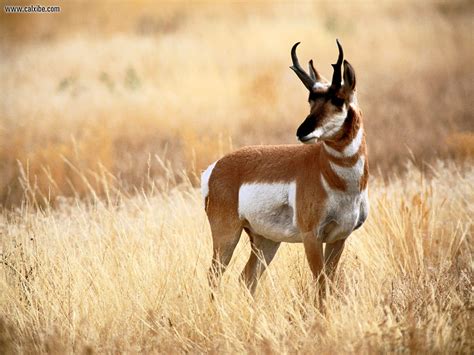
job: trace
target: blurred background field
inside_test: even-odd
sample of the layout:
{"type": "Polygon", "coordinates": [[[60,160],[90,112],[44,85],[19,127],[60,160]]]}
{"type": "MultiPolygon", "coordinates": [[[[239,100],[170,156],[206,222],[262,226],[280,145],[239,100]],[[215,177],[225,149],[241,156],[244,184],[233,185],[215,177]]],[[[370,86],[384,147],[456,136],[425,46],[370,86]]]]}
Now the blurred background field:
{"type": "MultiPolygon", "coordinates": [[[[118,186],[123,192],[144,189],[150,179],[162,179],[170,167],[179,183],[184,172],[195,183],[198,172],[228,150],[250,144],[295,143],[295,131],[308,112],[306,90],[289,68],[291,44],[302,41],[299,52],[301,62],[314,58],[318,69],[329,78],[336,55],[335,37],[341,38],[347,58],[356,68],[360,103],[364,111],[372,172],[387,174],[402,167],[408,157],[420,164],[439,157],[462,158],[473,155],[474,147],[474,75],[473,24],[474,6],[472,1],[398,1],[232,2],[228,1],[195,2],[117,1],[43,1],[41,5],[61,5],[61,14],[12,15],[0,11],[0,203],[15,207],[28,194],[43,203],[56,203],[57,195],[87,197],[92,189],[98,194],[105,194],[105,185],[118,186]]],[[[11,0],[1,4],[30,4],[11,0]]]]}
{"type": "Polygon", "coordinates": [[[0,353],[300,353],[473,353],[472,318],[473,308],[474,124],[474,47],[474,2],[467,0],[437,1],[334,1],[276,2],[186,1],[39,1],[39,5],[61,5],[61,14],[14,15],[3,12],[3,5],[31,4],[27,1],[0,0],[0,269],[0,353]],[[211,237],[197,185],[199,172],[224,153],[243,145],[296,143],[295,130],[308,113],[307,91],[289,68],[291,46],[298,40],[301,63],[313,58],[319,71],[330,78],[336,55],[335,37],[342,41],[347,58],[356,69],[360,104],[364,112],[372,177],[370,183],[371,212],[366,223],[348,239],[340,268],[322,309],[315,302],[313,284],[301,245],[283,245],[252,300],[237,279],[251,247],[244,234],[214,302],[210,302],[206,276],[211,257],[211,237]]]}

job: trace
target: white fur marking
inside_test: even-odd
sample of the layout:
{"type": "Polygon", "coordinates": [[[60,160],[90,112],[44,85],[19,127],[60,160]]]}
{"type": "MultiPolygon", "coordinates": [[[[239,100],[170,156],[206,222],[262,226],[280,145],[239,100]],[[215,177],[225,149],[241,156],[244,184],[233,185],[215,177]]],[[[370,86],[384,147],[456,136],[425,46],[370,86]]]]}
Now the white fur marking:
{"type": "Polygon", "coordinates": [[[364,191],[362,191],[361,211],[361,214],[363,214],[365,219],[367,219],[369,212],[370,208],[370,204],[368,196],[368,189],[367,186],[364,191]]]}
{"type": "Polygon", "coordinates": [[[313,85],[313,89],[316,90],[321,89],[325,89],[329,87],[329,85],[330,84],[321,82],[317,82],[313,85]]]}
{"type": "Polygon", "coordinates": [[[347,109],[345,108],[341,112],[336,114],[330,118],[324,126],[317,127],[314,131],[300,139],[304,143],[313,143],[314,139],[326,138],[330,137],[338,131],[340,130],[346,119],[347,115],[347,109]]]}
{"type": "Polygon", "coordinates": [[[356,136],[348,146],[344,149],[343,154],[346,156],[351,156],[357,153],[358,152],[362,142],[363,134],[363,129],[361,128],[360,127],[356,135],[356,136]]]}
{"type": "Polygon", "coordinates": [[[342,125],[343,125],[345,120],[347,117],[347,110],[344,106],[344,108],[340,113],[336,114],[328,120],[328,122],[322,127],[324,131],[324,136],[323,134],[322,138],[327,138],[331,136],[341,129],[342,125]]]}
{"type": "Polygon", "coordinates": [[[295,216],[296,212],[296,182],[290,183],[257,183],[243,184],[239,190],[239,196],[238,211],[240,218],[248,222],[251,230],[264,237],[276,241],[281,241],[292,242],[299,241],[298,231],[295,224],[296,220],[295,216]]]}
{"type": "Polygon", "coordinates": [[[347,116],[347,109],[344,108],[342,112],[336,114],[328,120],[328,121],[324,126],[318,127],[312,132],[301,139],[302,143],[312,143],[314,139],[326,138],[336,133],[342,126],[347,116]]]}
{"type": "Polygon", "coordinates": [[[330,147],[326,144],[324,144],[324,147],[327,152],[331,155],[337,157],[347,157],[352,156],[358,152],[360,148],[362,142],[363,134],[363,129],[361,128],[360,127],[355,137],[348,146],[346,146],[342,152],[340,152],[330,147]]]}
{"type": "Polygon", "coordinates": [[[294,182],[290,184],[289,189],[288,197],[289,205],[293,210],[293,226],[297,227],[295,226],[297,225],[296,214],[296,183],[294,182]]]}
{"type": "Polygon", "coordinates": [[[325,203],[325,210],[324,217],[321,224],[318,227],[317,233],[320,235],[324,233],[326,224],[332,222],[336,222],[336,227],[331,229],[328,234],[324,235],[325,239],[325,242],[332,242],[339,239],[343,239],[350,235],[350,234],[357,225],[362,214],[366,218],[368,211],[368,207],[367,188],[364,191],[352,190],[345,192],[333,189],[329,185],[322,174],[321,176],[321,180],[323,187],[327,193],[328,197],[325,203]]]}
{"type": "Polygon", "coordinates": [[[364,156],[360,156],[356,163],[351,167],[342,167],[331,162],[330,161],[330,165],[334,172],[341,178],[346,182],[348,191],[359,191],[359,187],[360,179],[363,174],[364,170],[365,158],[364,156]]]}
{"type": "Polygon", "coordinates": [[[324,149],[325,149],[328,154],[333,156],[336,157],[343,157],[343,153],[340,152],[332,148],[325,143],[323,142],[324,149]]]}
{"type": "Polygon", "coordinates": [[[312,143],[315,139],[319,139],[322,136],[324,132],[322,128],[320,127],[318,127],[312,132],[304,137],[300,139],[303,143],[312,143]]]}
{"type": "Polygon", "coordinates": [[[208,167],[201,175],[201,193],[204,200],[205,200],[209,193],[209,180],[213,170],[217,162],[217,161],[208,166],[208,167]]]}

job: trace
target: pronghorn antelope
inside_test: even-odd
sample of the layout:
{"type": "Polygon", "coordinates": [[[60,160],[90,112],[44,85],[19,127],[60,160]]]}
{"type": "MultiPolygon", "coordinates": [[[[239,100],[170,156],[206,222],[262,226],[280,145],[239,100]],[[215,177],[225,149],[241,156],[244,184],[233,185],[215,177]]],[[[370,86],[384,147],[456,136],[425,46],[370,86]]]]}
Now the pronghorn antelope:
{"type": "Polygon", "coordinates": [[[291,68],[309,91],[310,113],[296,131],[297,139],[306,144],[300,145],[249,146],[230,153],[208,167],[202,174],[201,186],[213,241],[213,259],[208,275],[212,287],[229,263],[242,231],[246,231],[250,239],[252,252],[242,274],[242,278],[253,295],[259,278],[275,255],[281,242],[302,242],[312,272],[322,287],[326,275],[332,278],[344,246],[345,239],[366,220],[369,208],[367,189],[368,179],[368,165],[362,115],[357,102],[355,86],[356,82],[354,68],[343,57],[343,48],[337,40],[339,53],[337,63],[332,65],[334,70],[331,83],[321,76],[309,60],[309,74],[300,66],[296,53],[297,43],[292,47],[291,54],[293,64],[291,68]]]}

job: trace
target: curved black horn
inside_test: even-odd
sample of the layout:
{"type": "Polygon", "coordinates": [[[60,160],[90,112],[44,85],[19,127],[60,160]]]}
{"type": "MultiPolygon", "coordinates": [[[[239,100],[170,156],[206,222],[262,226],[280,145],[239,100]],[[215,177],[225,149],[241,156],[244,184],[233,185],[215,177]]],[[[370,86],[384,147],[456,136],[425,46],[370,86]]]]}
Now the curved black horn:
{"type": "Polygon", "coordinates": [[[293,65],[289,67],[293,70],[303,83],[307,89],[311,91],[315,83],[315,79],[314,81],[304,70],[300,65],[296,54],[296,49],[300,42],[296,42],[293,46],[291,50],[291,56],[293,64],[293,65]]]}
{"type": "Polygon", "coordinates": [[[344,53],[343,55],[343,49],[338,39],[336,39],[336,42],[338,47],[339,53],[337,61],[335,64],[331,64],[334,70],[333,74],[331,87],[337,89],[341,87],[342,77],[342,66],[344,53]]]}

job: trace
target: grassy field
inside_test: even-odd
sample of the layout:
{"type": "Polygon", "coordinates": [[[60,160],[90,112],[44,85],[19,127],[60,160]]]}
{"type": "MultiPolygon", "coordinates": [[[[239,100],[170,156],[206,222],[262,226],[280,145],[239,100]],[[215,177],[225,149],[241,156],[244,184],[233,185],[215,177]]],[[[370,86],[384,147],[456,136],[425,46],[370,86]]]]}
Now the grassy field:
{"type": "Polygon", "coordinates": [[[112,205],[103,202],[68,204],[41,212],[31,212],[25,209],[1,215],[2,235],[2,266],[0,270],[0,351],[57,352],[186,352],[315,353],[361,353],[400,352],[471,353],[473,349],[472,324],[472,242],[474,206],[473,167],[461,171],[453,164],[438,163],[433,167],[434,177],[429,179],[412,166],[404,178],[395,178],[388,184],[374,179],[370,195],[372,203],[371,216],[363,228],[351,236],[342,258],[338,276],[325,303],[324,311],[315,305],[312,280],[301,245],[283,245],[261,283],[254,301],[237,279],[251,250],[245,233],[228,271],[224,276],[215,300],[211,302],[206,273],[211,257],[211,238],[199,193],[188,182],[164,192],[126,198],[120,203],[112,205]]]}
{"type": "Polygon", "coordinates": [[[60,15],[13,15],[4,13],[3,6],[29,1],[1,1],[0,19],[0,307],[0,353],[142,352],[357,353],[401,352],[473,353],[473,261],[472,256],[474,201],[474,92],[473,3],[469,1],[425,1],[205,2],[103,1],[93,4],[83,1],[41,1],[41,5],[61,5],[60,15]],[[245,233],[215,300],[211,303],[206,278],[211,256],[211,238],[197,186],[199,172],[222,154],[241,146],[253,144],[295,143],[295,130],[308,113],[306,90],[289,68],[291,44],[300,40],[299,55],[302,63],[312,58],[320,71],[329,78],[336,55],[335,37],[342,41],[346,56],[356,69],[359,100],[364,113],[372,177],[370,181],[371,214],[364,227],[349,238],[339,272],[323,307],[317,305],[302,245],[283,245],[252,300],[237,279],[250,250],[245,233]]]}

